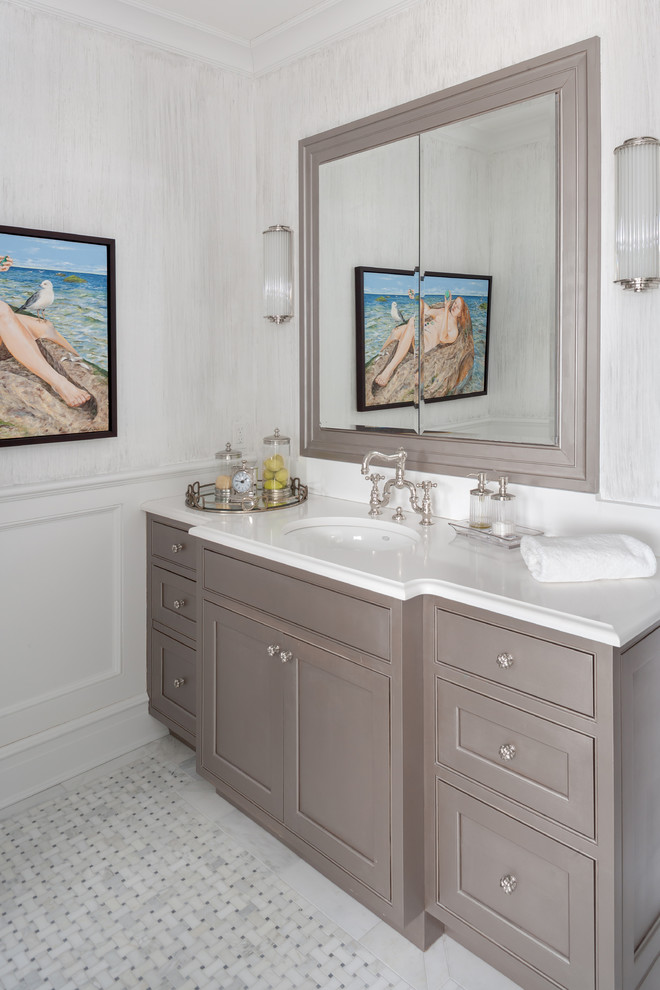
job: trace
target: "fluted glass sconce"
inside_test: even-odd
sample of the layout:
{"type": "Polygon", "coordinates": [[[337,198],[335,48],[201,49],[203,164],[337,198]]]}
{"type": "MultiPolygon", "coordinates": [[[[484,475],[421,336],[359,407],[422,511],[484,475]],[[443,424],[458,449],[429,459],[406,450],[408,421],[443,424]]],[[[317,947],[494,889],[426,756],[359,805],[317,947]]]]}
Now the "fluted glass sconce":
{"type": "Polygon", "coordinates": [[[293,272],[292,249],[292,228],[278,224],[267,228],[264,232],[264,312],[265,318],[277,324],[290,320],[293,314],[293,272]]]}
{"type": "Polygon", "coordinates": [[[627,289],[639,291],[660,285],[660,141],[651,137],[641,137],[627,140],[615,149],[616,165],[616,235],[617,277],[615,281],[627,289]]]}

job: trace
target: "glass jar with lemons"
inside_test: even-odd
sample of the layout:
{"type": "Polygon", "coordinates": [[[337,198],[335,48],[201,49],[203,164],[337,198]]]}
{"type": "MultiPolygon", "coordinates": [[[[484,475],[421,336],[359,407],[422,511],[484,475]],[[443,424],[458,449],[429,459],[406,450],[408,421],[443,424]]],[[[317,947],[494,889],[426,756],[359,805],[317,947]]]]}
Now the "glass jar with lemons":
{"type": "Polygon", "coordinates": [[[290,438],[280,435],[280,431],[276,428],[271,436],[264,437],[263,442],[262,475],[264,496],[271,501],[280,501],[291,497],[290,450],[290,438]]]}

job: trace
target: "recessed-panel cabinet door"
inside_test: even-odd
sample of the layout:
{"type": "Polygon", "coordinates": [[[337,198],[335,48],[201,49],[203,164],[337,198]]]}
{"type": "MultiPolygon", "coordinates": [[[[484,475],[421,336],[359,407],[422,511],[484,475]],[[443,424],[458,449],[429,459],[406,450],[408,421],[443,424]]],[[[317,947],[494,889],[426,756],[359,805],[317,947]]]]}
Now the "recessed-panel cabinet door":
{"type": "Polygon", "coordinates": [[[151,704],[154,711],[164,715],[174,723],[172,727],[194,741],[196,729],[196,659],[194,650],[157,630],[151,632],[151,672],[150,695],[151,704]]]}
{"type": "Polygon", "coordinates": [[[437,857],[435,903],[459,918],[566,990],[595,990],[594,956],[595,952],[595,864],[593,860],[440,781],[436,781],[437,857]]]}
{"type": "Polygon", "coordinates": [[[282,816],[282,677],[277,653],[268,649],[278,645],[276,632],[268,626],[207,602],[203,602],[204,652],[202,667],[202,725],[201,758],[202,766],[279,820],[282,816]]]}
{"type": "Polygon", "coordinates": [[[386,898],[391,896],[390,843],[391,810],[390,793],[390,679],[387,675],[360,665],[340,656],[287,637],[286,647],[293,655],[288,663],[285,702],[285,825],[357,878],[386,898]]]}

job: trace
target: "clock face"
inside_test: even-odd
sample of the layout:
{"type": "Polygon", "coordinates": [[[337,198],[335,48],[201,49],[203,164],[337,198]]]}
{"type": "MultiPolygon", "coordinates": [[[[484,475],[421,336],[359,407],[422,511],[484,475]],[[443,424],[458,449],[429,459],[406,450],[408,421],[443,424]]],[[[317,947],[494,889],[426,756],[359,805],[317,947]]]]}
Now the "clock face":
{"type": "Polygon", "coordinates": [[[234,475],[232,481],[232,486],[235,492],[239,494],[244,494],[250,491],[252,484],[252,476],[247,470],[239,470],[234,475]]]}

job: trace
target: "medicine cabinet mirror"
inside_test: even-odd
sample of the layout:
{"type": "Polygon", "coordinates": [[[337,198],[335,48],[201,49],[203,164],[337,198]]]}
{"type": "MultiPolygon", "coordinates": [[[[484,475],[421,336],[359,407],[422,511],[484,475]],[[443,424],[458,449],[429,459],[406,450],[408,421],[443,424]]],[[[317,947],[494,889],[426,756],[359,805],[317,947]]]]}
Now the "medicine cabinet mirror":
{"type": "Polygon", "coordinates": [[[369,447],[388,453],[403,445],[412,469],[464,475],[477,469],[508,474],[516,482],[589,491],[598,490],[598,339],[600,194],[599,39],[587,41],[300,141],[301,269],[301,454],[357,462],[369,447]]]}

